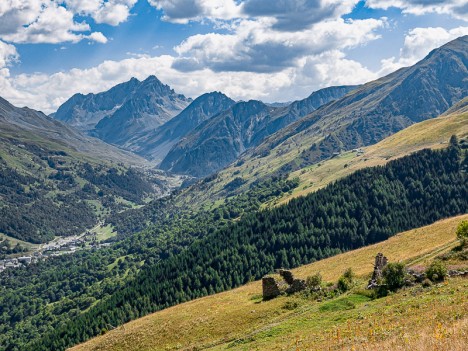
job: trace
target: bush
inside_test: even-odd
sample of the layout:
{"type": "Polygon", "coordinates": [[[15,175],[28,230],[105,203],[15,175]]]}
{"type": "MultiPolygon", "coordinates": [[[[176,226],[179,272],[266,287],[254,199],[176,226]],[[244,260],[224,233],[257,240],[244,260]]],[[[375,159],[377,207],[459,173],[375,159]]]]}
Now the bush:
{"type": "Polygon", "coordinates": [[[432,283],[430,279],[427,278],[423,280],[422,285],[424,287],[428,287],[432,286],[432,283]]]}
{"type": "Polygon", "coordinates": [[[384,283],[389,291],[395,291],[399,289],[404,286],[406,273],[404,264],[400,263],[388,263],[385,267],[382,272],[384,283]]]}
{"type": "Polygon", "coordinates": [[[344,272],[343,277],[344,277],[350,281],[353,282],[355,277],[355,273],[353,272],[351,268],[349,268],[344,272]]]}
{"type": "Polygon", "coordinates": [[[432,262],[430,266],[426,269],[426,274],[427,278],[434,282],[438,281],[442,281],[446,278],[447,274],[447,269],[444,263],[443,263],[439,260],[437,260],[432,262]]]}
{"type": "Polygon", "coordinates": [[[299,307],[299,303],[295,301],[287,301],[283,306],[282,308],[286,310],[293,310],[299,307]]]}
{"type": "Polygon", "coordinates": [[[339,279],[337,284],[338,290],[342,291],[340,292],[345,292],[351,289],[352,285],[350,281],[343,276],[342,275],[339,279]]]}
{"type": "Polygon", "coordinates": [[[348,268],[344,273],[339,279],[337,284],[338,290],[342,291],[340,292],[345,292],[351,289],[353,285],[355,275],[351,268],[348,268]]]}
{"type": "Polygon", "coordinates": [[[322,281],[322,277],[320,273],[315,273],[317,274],[307,277],[306,282],[308,288],[314,291],[320,290],[321,289],[322,281]]]}
{"type": "Polygon", "coordinates": [[[461,246],[466,246],[468,242],[468,222],[467,220],[463,220],[458,226],[456,232],[457,237],[460,242],[461,246]]]}

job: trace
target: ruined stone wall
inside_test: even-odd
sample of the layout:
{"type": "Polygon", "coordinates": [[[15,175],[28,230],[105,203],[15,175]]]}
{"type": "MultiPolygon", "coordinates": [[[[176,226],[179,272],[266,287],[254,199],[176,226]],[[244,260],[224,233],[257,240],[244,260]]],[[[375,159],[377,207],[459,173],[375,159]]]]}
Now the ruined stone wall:
{"type": "Polygon", "coordinates": [[[382,253],[378,253],[375,258],[374,269],[371,280],[369,281],[367,289],[371,289],[378,286],[378,281],[383,278],[382,277],[382,273],[384,268],[387,264],[388,260],[382,253]]]}
{"type": "Polygon", "coordinates": [[[282,290],[289,294],[295,293],[303,290],[306,288],[306,284],[305,280],[299,279],[295,279],[293,274],[290,270],[279,269],[278,273],[284,281],[279,281],[271,276],[267,276],[262,279],[263,299],[267,300],[279,296],[282,290]]]}
{"type": "Polygon", "coordinates": [[[268,276],[262,278],[263,299],[266,300],[277,297],[281,294],[278,284],[275,278],[270,276],[268,276]]]}

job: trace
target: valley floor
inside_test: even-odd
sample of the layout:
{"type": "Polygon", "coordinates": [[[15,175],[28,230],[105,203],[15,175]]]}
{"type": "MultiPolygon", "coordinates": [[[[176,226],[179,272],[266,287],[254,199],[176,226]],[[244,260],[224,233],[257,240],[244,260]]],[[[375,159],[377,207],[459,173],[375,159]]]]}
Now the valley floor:
{"type": "MultiPolygon", "coordinates": [[[[265,302],[261,299],[261,281],[253,282],[237,289],[199,299],[173,307],[134,321],[71,349],[75,351],[113,351],[200,350],[416,350],[463,350],[468,341],[468,280],[464,278],[450,278],[446,282],[425,288],[419,285],[379,299],[371,300],[363,290],[356,289],[335,299],[318,302],[299,296],[284,296],[265,302]]],[[[325,281],[335,281],[349,266],[359,276],[359,287],[364,287],[368,276],[372,272],[374,255],[382,251],[391,262],[401,261],[410,266],[424,266],[435,257],[456,246],[455,229],[461,220],[468,219],[468,214],[436,222],[431,225],[399,234],[386,241],[310,264],[292,271],[301,279],[320,271],[325,281]]]]}

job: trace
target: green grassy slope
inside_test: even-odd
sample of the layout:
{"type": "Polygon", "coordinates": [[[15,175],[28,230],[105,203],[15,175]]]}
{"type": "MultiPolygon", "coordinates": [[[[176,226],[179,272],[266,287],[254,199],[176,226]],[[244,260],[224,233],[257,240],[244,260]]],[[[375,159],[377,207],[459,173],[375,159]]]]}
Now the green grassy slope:
{"type": "Polygon", "coordinates": [[[450,147],[442,151],[426,150],[393,162],[385,167],[372,168],[358,172],[320,191],[272,210],[244,216],[238,221],[208,235],[181,252],[141,271],[134,281],[128,283],[126,287],[87,312],[29,345],[31,350],[48,350],[53,346],[57,349],[71,345],[93,336],[110,325],[117,326],[130,320],[172,305],[244,284],[253,277],[257,279],[279,267],[293,267],[388,238],[399,231],[425,225],[437,219],[466,212],[465,177],[460,170],[460,151],[454,139],[450,147]]]}

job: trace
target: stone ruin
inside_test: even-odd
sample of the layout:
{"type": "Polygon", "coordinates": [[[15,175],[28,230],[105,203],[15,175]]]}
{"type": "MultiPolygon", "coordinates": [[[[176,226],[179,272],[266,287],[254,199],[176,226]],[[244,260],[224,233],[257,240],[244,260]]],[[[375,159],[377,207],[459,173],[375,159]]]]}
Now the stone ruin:
{"type": "Polygon", "coordinates": [[[374,269],[371,280],[370,280],[368,284],[367,289],[372,289],[378,287],[378,283],[382,278],[382,273],[385,266],[387,265],[388,261],[386,257],[381,253],[378,253],[375,258],[374,269]]]}
{"type": "Polygon", "coordinates": [[[272,276],[267,276],[262,279],[263,299],[266,300],[274,298],[280,295],[283,291],[289,294],[295,293],[303,290],[306,288],[306,284],[305,280],[301,279],[295,279],[293,273],[288,270],[281,269],[276,272],[281,276],[284,281],[278,280],[272,276]]]}
{"type": "Polygon", "coordinates": [[[274,298],[280,295],[282,293],[281,292],[276,279],[275,278],[271,276],[267,276],[262,278],[263,299],[266,300],[274,298]]]}

